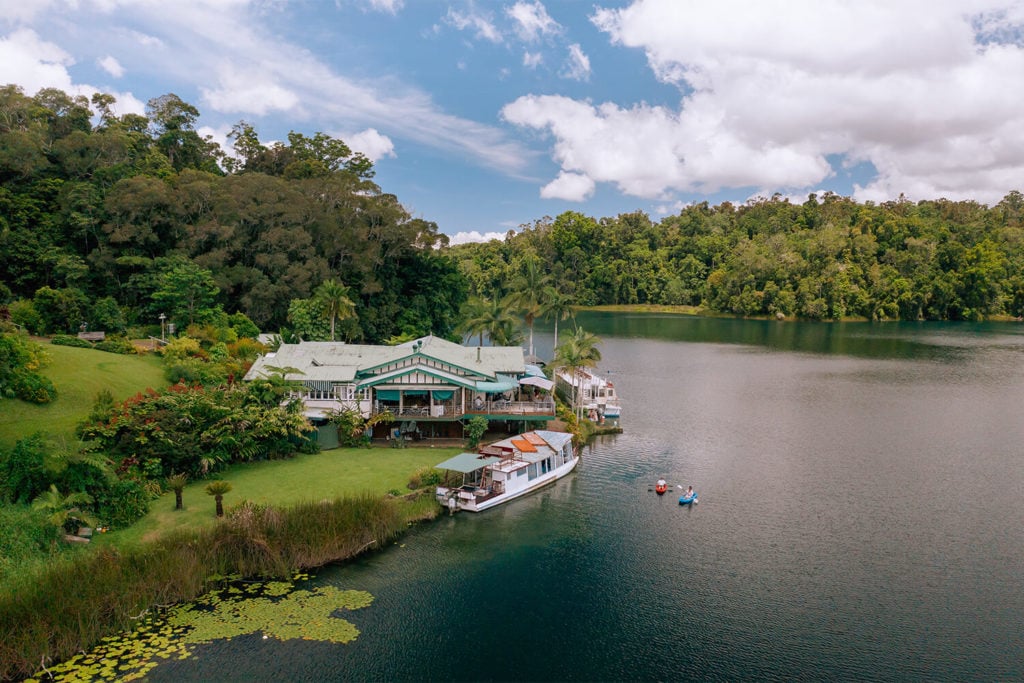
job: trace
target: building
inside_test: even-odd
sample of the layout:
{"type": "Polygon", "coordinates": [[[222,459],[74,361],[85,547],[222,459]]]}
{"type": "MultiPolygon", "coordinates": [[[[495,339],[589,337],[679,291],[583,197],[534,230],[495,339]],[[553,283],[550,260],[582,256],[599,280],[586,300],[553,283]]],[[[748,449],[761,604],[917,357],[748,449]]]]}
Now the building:
{"type": "Polygon", "coordinates": [[[553,384],[538,367],[526,364],[521,347],[466,347],[430,335],[396,346],[357,345],[340,342],[302,342],[298,344],[282,344],[279,349],[258,359],[245,376],[245,381],[280,374],[296,384],[306,415],[316,425],[325,425],[333,411],[356,410],[365,418],[387,411],[395,418],[391,423],[376,426],[374,438],[462,438],[464,424],[478,414],[492,421],[508,422],[511,429],[542,427],[556,415],[552,394],[553,384]]]}

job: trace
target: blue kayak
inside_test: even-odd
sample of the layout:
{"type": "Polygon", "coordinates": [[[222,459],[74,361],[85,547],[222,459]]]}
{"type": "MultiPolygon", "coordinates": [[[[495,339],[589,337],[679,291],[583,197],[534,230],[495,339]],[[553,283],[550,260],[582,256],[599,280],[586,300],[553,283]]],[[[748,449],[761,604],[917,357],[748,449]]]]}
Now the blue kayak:
{"type": "Polygon", "coordinates": [[[679,498],[679,505],[688,505],[696,502],[697,498],[697,493],[694,491],[692,495],[685,495],[679,498]]]}

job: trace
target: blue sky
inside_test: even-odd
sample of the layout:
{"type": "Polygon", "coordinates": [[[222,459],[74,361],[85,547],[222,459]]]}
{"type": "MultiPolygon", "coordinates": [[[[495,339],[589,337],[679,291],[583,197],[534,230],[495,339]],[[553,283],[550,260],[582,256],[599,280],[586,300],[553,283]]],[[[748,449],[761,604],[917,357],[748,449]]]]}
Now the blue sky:
{"type": "Polygon", "coordinates": [[[413,215],[435,222],[457,241],[495,234],[573,209],[598,218],[640,209],[657,220],[693,201],[735,201],[777,193],[802,201],[809,192],[832,191],[862,200],[968,198],[991,204],[1024,185],[1024,2],[999,0],[714,0],[497,0],[0,0],[0,83],[17,83],[29,94],[51,86],[75,93],[112,92],[121,111],[142,113],[146,100],[172,91],[201,110],[199,127],[230,149],[223,136],[241,119],[253,124],[264,142],[284,139],[289,131],[329,133],[375,160],[380,187],[396,196],[413,215]]]}

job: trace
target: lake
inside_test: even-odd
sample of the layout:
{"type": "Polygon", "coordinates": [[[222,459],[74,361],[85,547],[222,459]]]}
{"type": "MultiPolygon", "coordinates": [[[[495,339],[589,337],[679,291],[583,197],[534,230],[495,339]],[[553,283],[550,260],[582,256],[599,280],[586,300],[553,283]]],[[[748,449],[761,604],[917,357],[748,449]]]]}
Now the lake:
{"type": "MultiPolygon", "coordinates": [[[[478,515],[463,513],[421,526],[388,549],[321,572],[312,582],[368,591],[376,597],[370,607],[345,615],[362,633],[348,645],[244,637],[199,648],[193,659],[160,665],[150,680],[538,680],[940,680],[1024,680],[1024,420],[1024,324],[820,324],[592,313],[579,316],[579,323],[603,339],[601,369],[622,395],[624,433],[589,444],[577,472],[538,494],[478,515]],[[658,478],[699,491],[699,505],[681,508],[674,494],[659,497],[649,489],[658,478]]],[[[538,355],[550,357],[550,330],[537,328],[538,355]]]]}

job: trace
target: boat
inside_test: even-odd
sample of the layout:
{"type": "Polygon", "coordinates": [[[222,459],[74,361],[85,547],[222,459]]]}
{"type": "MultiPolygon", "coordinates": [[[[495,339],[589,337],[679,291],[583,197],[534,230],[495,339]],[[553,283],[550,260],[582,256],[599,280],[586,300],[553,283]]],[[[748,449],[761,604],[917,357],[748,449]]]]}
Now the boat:
{"type": "Polygon", "coordinates": [[[621,405],[614,384],[604,378],[585,369],[577,369],[574,375],[569,369],[561,368],[555,372],[556,386],[560,389],[567,400],[571,400],[574,393],[581,404],[585,414],[593,415],[599,421],[606,419],[618,419],[621,414],[621,405]]]}
{"type": "Polygon", "coordinates": [[[580,458],[572,443],[572,434],[542,430],[535,430],[486,445],[474,453],[464,452],[437,465],[436,468],[462,475],[462,483],[454,486],[446,485],[436,487],[436,500],[451,513],[459,511],[480,512],[525,495],[554,482],[573,471],[580,458]]]}
{"type": "Polygon", "coordinates": [[[679,505],[689,505],[698,502],[696,490],[688,494],[685,494],[679,498],[679,505]]]}
{"type": "Polygon", "coordinates": [[[668,484],[663,481],[658,481],[655,486],[655,491],[658,495],[662,495],[666,493],[668,489],[668,484]]]}

